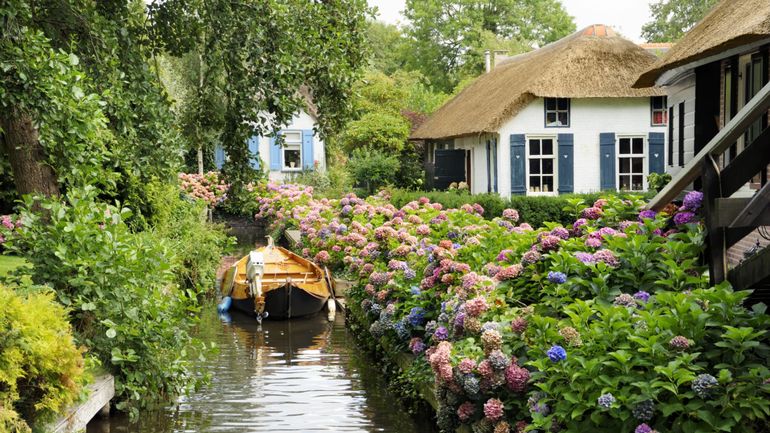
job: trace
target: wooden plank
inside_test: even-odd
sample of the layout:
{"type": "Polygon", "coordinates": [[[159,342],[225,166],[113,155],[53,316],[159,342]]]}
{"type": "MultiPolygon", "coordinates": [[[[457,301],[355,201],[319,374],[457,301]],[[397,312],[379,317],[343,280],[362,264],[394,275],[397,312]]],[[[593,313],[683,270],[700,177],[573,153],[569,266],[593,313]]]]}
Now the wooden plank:
{"type": "Polygon", "coordinates": [[[749,203],[745,206],[738,216],[732,221],[729,227],[731,228],[742,227],[756,227],[759,225],[757,221],[761,215],[768,216],[767,208],[770,203],[770,184],[765,184],[751,199],[749,203]]]}
{"type": "Polygon", "coordinates": [[[708,231],[707,244],[707,254],[709,259],[710,275],[710,283],[713,285],[720,283],[725,279],[725,273],[727,268],[726,261],[725,229],[718,226],[716,207],[717,201],[720,197],[719,180],[717,169],[714,165],[710,155],[702,162],[703,182],[703,190],[704,196],[703,203],[706,227],[708,231]]]}
{"type": "Polygon", "coordinates": [[[770,248],[765,248],[753,256],[745,260],[729,273],[729,280],[736,290],[744,290],[752,288],[754,285],[770,278],[770,248]]]}
{"type": "Polygon", "coordinates": [[[95,378],[94,383],[88,385],[89,396],[86,401],[70,408],[65,415],[53,423],[47,430],[56,433],[71,433],[78,432],[86,428],[89,421],[103,408],[108,407],[110,400],[115,396],[114,377],[111,375],[104,375],[95,378]]]}
{"type": "Polygon", "coordinates": [[[765,201],[765,205],[764,209],[758,212],[753,223],[744,225],[731,225],[753,198],[749,197],[747,198],[717,198],[716,205],[714,210],[715,214],[715,223],[717,227],[729,227],[733,228],[744,227],[770,226],[770,201],[765,201]]]}
{"type": "Polygon", "coordinates": [[[293,230],[286,230],[285,233],[286,238],[293,247],[298,245],[301,241],[301,233],[299,230],[295,230],[291,229],[293,230]]]}
{"type": "Polygon", "coordinates": [[[723,196],[729,197],[748,182],[751,178],[765,168],[770,160],[770,128],[767,128],[746,148],[731,160],[729,164],[723,169],[720,175],[723,196]]]}
{"type": "Polygon", "coordinates": [[[706,160],[707,155],[720,155],[746,131],[750,125],[754,123],[758,117],[770,109],[770,83],[768,83],[736,115],[706,146],[675,175],[671,182],[648,203],[647,208],[659,210],[676,198],[678,194],[702,174],[702,162],[706,160]]]}

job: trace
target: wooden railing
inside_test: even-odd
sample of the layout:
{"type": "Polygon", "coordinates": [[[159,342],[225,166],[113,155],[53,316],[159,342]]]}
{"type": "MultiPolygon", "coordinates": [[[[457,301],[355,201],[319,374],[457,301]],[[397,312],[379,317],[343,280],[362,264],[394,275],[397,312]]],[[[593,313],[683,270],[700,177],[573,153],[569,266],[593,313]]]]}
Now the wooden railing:
{"type": "Polygon", "coordinates": [[[770,161],[770,127],[766,129],[729,162],[723,155],[756,121],[767,114],[770,107],[770,83],[762,88],[704,148],[675,175],[670,183],[649,202],[648,209],[659,210],[676,198],[697,179],[701,178],[704,196],[703,204],[708,234],[708,253],[710,261],[710,274],[712,283],[718,283],[728,278],[736,288],[748,289],[758,283],[770,281],[770,248],[743,262],[728,273],[726,250],[762,225],[770,225],[770,184],[763,180],[761,189],[750,198],[731,198],[733,194],[740,189],[758,173],[766,169],[770,161]]]}

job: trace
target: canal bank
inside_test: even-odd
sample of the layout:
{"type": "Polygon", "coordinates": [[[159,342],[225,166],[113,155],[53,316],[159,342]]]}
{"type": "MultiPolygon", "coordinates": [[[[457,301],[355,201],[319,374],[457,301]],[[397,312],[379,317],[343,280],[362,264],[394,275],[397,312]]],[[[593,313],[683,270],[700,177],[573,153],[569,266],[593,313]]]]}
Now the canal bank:
{"type": "Polygon", "coordinates": [[[95,419],[88,427],[88,433],[117,432],[156,433],[187,432],[319,432],[323,431],[420,433],[433,431],[433,419],[416,420],[403,409],[397,396],[389,392],[380,369],[356,344],[354,336],[346,329],[343,314],[338,314],[334,322],[328,322],[325,314],[287,321],[264,321],[261,331],[252,318],[236,313],[224,321],[217,317],[212,306],[203,314],[200,337],[219,346],[219,354],[199,364],[199,372],[211,374],[210,385],[157,410],[143,412],[135,425],[120,415],[106,420],[95,419]]]}

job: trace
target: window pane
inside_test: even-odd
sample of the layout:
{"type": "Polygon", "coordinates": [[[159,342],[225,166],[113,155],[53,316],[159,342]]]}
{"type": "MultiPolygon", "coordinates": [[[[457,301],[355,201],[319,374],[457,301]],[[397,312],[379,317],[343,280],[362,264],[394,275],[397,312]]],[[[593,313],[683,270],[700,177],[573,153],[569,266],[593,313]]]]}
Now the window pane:
{"type": "Polygon", "coordinates": [[[644,173],[643,164],[643,158],[633,158],[631,159],[632,163],[632,173],[638,174],[643,173],[644,173]]]}
{"type": "Polygon", "coordinates": [[[666,119],[665,121],[666,113],[663,111],[657,111],[653,112],[653,124],[656,125],[661,125],[666,124],[666,119]]]}
{"type": "Polygon", "coordinates": [[[540,174],[540,159],[530,159],[529,163],[530,167],[530,174],[540,174]]]}
{"type": "Polygon", "coordinates": [[[636,154],[643,154],[643,144],[644,142],[643,138],[633,138],[633,153],[636,154]]]}
{"type": "Polygon", "coordinates": [[[630,152],[630,139],[626,138],[622,138],[619,140],[620,148],[619,153],[622,154],[629,154],[630,152]]]}
{"type": "Polygon", "coordinates": [[[540,187],[541,185],[540,180],[540,176],[531,176],[530,179],[530,191],[535,192],[540,192],[540,187]]]}
{"type": "Polygon", "coordinates": [[[620,189],[623,190],[629,190],[630,188],[630,176],[627,176],[623,175],[619,177],[620,183],[620,189]]]}
{"type": "Polygon", "coordinates": [[[296,149],[284,149],[284,166],[287,168],[301,168],[300,161],[300,151],[296,149]]]}
{"type": "Polygon", "coordinates": [[[542,170],[543,174],[554,174],[554,164],[553,159],[543,159],[542,162],[542,170]]]}
{"type": "Polygon", "coordinates": [[[633,176],[632,177],[632,189],[635,190],[640,191],[638,190],[643,190],[643,176],[637,175],[633,176]]]}
{"type": "Polygon", "coordinates": [[[540,140],[531,140],[530,143],[530,155],[540,155],[540,140]]]}
{"type": "Polygon", "coordinates": [[[550,112],[546,113],[546,125],[551,126],[556,126],[557,118],[557,114],[554,112],[550,112]]]}
{"type": "Polygon", "coordinates": [[[556,100],[552,98],[546,98],[545,101],[546,110],[555,110],[556,108],[556,100]]]}
{"type": "Polygon", "coordinates": [[[559,98],[558,100],[557,98],[558,108],[560,110],[568,110],[569,106],[569,99],[565,98],[559,98]]]}
{"type": "Polygon", "coordinates": [[[569,119],[568,112],[559,112],[558,114],[559,126],[568,126],[569,124],[569,119]]]}
{"type": "Polygon", "coordinates": [[[620,158],[619,161],[620,168],[619,169],[619,173],[627,174],[630,173],[630,158],[620,158]]]}
{"type": "Polygon", "coordinates": [[[542,192],[553,192],[554,190],[554,180],[553,176],[543,176],[543,181],[542,179],[543,185],[542,192]]]}
{"type": "Polygon", "coordinates": [[[544,155],[553,155],[553,140],[551,139],[545,139],[541,141],[542,145],[542,150],[541,154],[544,155]]]}

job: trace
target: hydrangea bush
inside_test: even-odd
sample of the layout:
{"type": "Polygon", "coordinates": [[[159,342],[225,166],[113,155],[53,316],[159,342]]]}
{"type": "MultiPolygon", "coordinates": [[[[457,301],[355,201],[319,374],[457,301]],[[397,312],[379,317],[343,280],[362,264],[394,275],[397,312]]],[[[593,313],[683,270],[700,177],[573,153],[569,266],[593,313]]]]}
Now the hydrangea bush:
{"type": "Polygon", "coordinates": [[[223,202],[226,198],[229,187],[224,181],[219,178],[219,173],[214,171],[203,174],[198,174],[178,173],[179,185],[183,193],[192,198],[202,200],[211,208],[215,207],[223,202]]]}
{"type": "Polygon", "coordinates": [[[588,204],[571,199],[569,209],[578,218],[570,225],[547,224],[538,229],[519,223],[516,210],[505,210],[498,219],[485,220],[482,206],[468,204],[453,210],[424,198],[396,209],[384,193],[363,200],[350,193],[338,200],[314,199],[312,190],[297,185],[261,185],[258,218],[268,219],[274,226],[294,226],[302,232],[301,253],[356,282],[348,296],[351,313],[381,345],[410,353],[430,366],[440,406],[437,414],[439,427],[447,432],[464,423],[477,432],[552,431],[736,431],[768,432],[764,419],[770,414],[767,357],[767,316],[741,306],[747,295],[724,286],[709,289],[701,261],[704,232],[698,216],[702,195],[690,192],[682,206],[669,205],[663,212],[641,211],[645,203],[638,199],[607,198],[588,204]]]}

